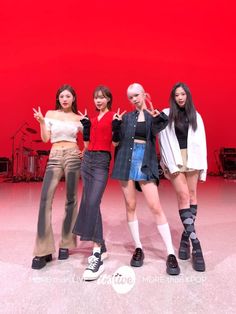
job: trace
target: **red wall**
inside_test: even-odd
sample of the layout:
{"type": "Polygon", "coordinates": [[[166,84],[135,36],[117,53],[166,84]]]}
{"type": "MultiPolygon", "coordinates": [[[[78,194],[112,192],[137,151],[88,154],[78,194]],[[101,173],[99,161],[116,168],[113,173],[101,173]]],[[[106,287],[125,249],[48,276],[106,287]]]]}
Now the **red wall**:
{"type": "MultiPolygon", "coordinates": [[[[112,89],[114,97],[114,108],[131,109],[126,97],[126,87],[134,81],[141,83],[151,95],[154,103],[159,108],[167,107],[170,90],[176,81],[185,81],[192,91],[194,101],[205,122],[208,143],[209,171],[217,171],[214,152],[221,147],[236,147],[235,130],[235,99],[233,91],[233,82],[235,78],[235,18],[232,1],[193,0],[165,1],[154,0],[148,1],[121,0],[117,1],[106,0],[88,1],[71,0],[63,1],[42,1],[38,3],[24,0],[20,1],[1,2],[0,23],[1,34],[0,38],[1,48],[0,68],[1,88],[1,134],[0,157],[11,157],[12,137],[26,121],[31,128],[38,130],[38,124],[33,120],[32,108],[40,105],[43,112],[54,107],[56,91],[61,84],[68,83],[75,87],[78,94],[79,111],[87,107],[90,115],[94,114],[92,91],[97,84],[106,84],[112,89]]],[[[45,144],[38,144],[32,141],[39,138],[39,133],[32,135],[23,127],[23,145],[35,149],[45,149],[45,144]]],[[[16,148],[22,137],[22,132],[18,132],[15,140],[16,148]]]]}

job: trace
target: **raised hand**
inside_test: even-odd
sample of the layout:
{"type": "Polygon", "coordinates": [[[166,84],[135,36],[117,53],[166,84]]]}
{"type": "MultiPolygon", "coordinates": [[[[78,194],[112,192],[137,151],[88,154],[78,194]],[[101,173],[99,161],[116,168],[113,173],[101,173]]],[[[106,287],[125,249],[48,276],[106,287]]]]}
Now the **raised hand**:
{"type": "Polygon", "coordinates": [[[34,114],[34,118],[40,123],[44,122],[44,118],[41,111],[40,107],[38,107],[38,111],[34,108],[33,107],[34,114]]]}
{"type": "Polygon", "coordinates": [[[157,117],[160,113],[161,112],[157,109],[154,109],[151,99],[149,94],[146,94],[146,98],[145,99],[149,105],[150,109],[147,108],[146,111],[151,115],[154,117],[157,117]]]}
{"type": "Polygon", "coordinates": [[[122,120],[123,115],[126,113],[126,110],[121,113],[120,112],[120,108],[118,108],[117,112],[114,114],[113,119],[113,120],[117,119],[115,120],[122,120]]]}
{"type": "Polygon", "coordinates": [[[89,120],[88,116],[87,115],[87,109],[85,109],[85,113],[84,114],[79,111],[78,110],[78,114],[81,116],[81,120],[85,119],[89,120]]]}
{"type": "Polygon", "coordinates": [[[122,118],[126,111],[122,111],[124,112],[120,113],[120,108],[118,108],[117,112],[114,114],[112,124],[112,141],[115,146],[117,146],[119,141],[120,141],[120,131],[122,122],[122,118]]]}
{"type": "Polygon", "coordinates": [[[83,126],[83,140],[84,142],[88,142],[90,139],[90,134],[91,122],[88,117],[87,114],[87,110],[86,108],[84,114],[79,111],[78,110],[78,114],[79,114],[81,118],[80,121],[83,126]]]}

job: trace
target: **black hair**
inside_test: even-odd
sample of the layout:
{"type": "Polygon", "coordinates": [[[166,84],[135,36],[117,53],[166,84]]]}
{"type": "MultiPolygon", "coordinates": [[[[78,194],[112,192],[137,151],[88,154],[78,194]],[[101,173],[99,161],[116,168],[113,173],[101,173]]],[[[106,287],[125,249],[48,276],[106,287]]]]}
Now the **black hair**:
{"type": "Polygon", "coordinates": [[[177,82],[172,89],[169,100],[170,104],[169,123],[169,127],[174,121],[175,125],[179,125],[180,123],[179,116],[179,112],[180,112],[178,104],[176,103],[175,96],[176,89],[180,87],[185,91],[187,97],[186,98],[186,102],[184,107],[189,123],[195,132],[196,128],[197,130],[197,125],[196,110],[193,102],[192,97],[190,90],[186,84],[181,82],[177,82]]]}

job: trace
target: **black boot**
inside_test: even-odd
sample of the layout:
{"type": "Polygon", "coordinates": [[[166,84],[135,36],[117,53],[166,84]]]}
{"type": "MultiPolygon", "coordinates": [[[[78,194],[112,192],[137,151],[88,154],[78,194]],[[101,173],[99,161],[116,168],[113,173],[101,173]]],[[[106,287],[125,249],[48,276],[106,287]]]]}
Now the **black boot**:
{"type": "Polygon", "coordinates": [[[40,269],[44,267],[45,265],[46,267],[46,263],[52,261],[52,254],[48,254],[50,255],[42,256],[35,256],[32,261],[32,269],[40,269]]]}
{"type": "Polygon", "coordinates": [[[180,269],[176,258],[175,255],[171,254],[169,254],[167,258],[166,265],[166,270],[167,274],[172,275],[179,275],[180,271],[180,269]]]}
{"type": "Polygon", "coordinates": [[[179,259],[184,260],[186,260],[190,258],[190,244],[189,239],[185,232],[185,230],[182,234],[182,235],[179,248],[178,253],[178,255],[179,259]]]}
{"type": "Polygon", "coordinates": [[[59,252],[58,257],[59,260],[64,260],[69,258],[69,249],[65,248],[59,248],[59,252]]]}
{"type": "MultiPolygon", "coordinates": [[[[178,253],[178,257],[183,260],[186,260],[190,258],[190,246],[189,237],[185,230],[183,232],[181,238],[180,245],[178,253]]],[[[190,205],[190,210],[192,215],[193,223],[194,223],[196,218],[197,212],[197,203],[196,205],[194,204],[195,205],[190,205]]]]}
{"type": "Polygon", "coordinates": [[[144,255],[143,250],[140,248],[136,248],[134,253],[130,262],[130,265],[134,267],[141,267],[143,265],[144,255]]]}
{"type": "Polygon", "coordinates": [[[203,256],[201,247],[200,242],[193,248],[192,253],[192,264],[193,268],[195,271],[204,272],[205,270],[205,263],[204,258],[203,256]]]}
{"type": "Polygon", "coordinates": [[[197,237],[196,235],[195,228],[194,224],[195,216],[191,211],[191,208],[186,208],[188,209],[183,209],[179,210],[180,217],[185,229],[185,231],[192,243],[193,250],[192,253],[192,257],[193,269],[197,271],[205,271],[205,262],[203,256],[201,247],[200,242],[197,237]]]}

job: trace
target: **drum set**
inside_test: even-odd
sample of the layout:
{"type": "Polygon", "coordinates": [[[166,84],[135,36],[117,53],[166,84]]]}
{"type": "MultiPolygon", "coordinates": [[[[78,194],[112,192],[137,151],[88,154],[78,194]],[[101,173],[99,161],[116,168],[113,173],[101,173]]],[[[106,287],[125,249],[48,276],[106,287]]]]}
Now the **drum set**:
{"type": "Polygon", "coordinates": [[[46,167],[48,159],[49,154],[49,150],[38,149],[43,140],[39,139],[35,139],[31,136],[37,135],[37,131],[32,128],[27,126],[29,123],[24,123],[11,139],[12,139],[12,182],[19,182],[23,181],[27,182],[32,181],[42,181],[46,167]],[[17,140],[17,145],[15,144],[17,140]]]}

